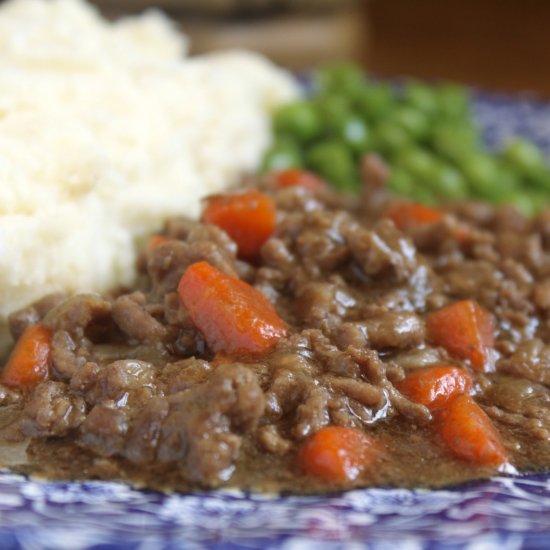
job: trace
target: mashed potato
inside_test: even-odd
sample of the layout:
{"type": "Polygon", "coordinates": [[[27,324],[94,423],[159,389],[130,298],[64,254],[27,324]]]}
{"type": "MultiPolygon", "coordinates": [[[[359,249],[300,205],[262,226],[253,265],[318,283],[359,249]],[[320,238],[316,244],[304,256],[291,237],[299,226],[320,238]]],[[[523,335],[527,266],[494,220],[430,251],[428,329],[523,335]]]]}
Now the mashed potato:
{"type": "Polygon", "coordinates": [[[270,139],[268,112],[276,105],[295,96],[297,87],[290,76],[255,54],[240,52],[188,58],[186,41],[158,11],[108,24],[92,7],[78,0],[12,0],[0,6],[0,325],[0,332],[5,342],[7,314],[52,291],[102,291],[119,284],[129,284],[133,277],[137,242],[142,235],[155,231],[166,217],[181,214],[197,216],[200,198],[234,183],[241,172],[254,169],[270,139]]]}

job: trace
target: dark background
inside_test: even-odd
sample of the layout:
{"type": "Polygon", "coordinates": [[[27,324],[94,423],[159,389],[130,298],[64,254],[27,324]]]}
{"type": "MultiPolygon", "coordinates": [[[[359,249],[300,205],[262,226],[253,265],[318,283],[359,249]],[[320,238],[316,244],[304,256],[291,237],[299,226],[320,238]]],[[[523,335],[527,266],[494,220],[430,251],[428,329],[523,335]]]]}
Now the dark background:
{"type": "Polygon", "coordinates": [[[367,0],[359,1],[347,0],[257,1],[232,2],[246,7],[232,11],[230,0],[216,3],[227,7],[218,11],[219,21],[212,25],[194,18],[192,11],[185,16],[186,27],[192,36],[199,51],[226,45],[243,45],[263,51],[279,62],[291,68],[306,69],[340,58],[351,58],[362,63],[368,71],[384,76],[407,76],[450,79],[491,89],[508,91],[531,90],[550,98],[550,0],[367,0]]]}
{"type": "Polygon", "coordinates": [[[550,98],[550,0],[166,0],[154,3],[143,0],[96,0],[109,17],[140,10],[149,5],[161,7],[182,22],[182,27],[190,35],[195,53],[226,47],[247,47],[265,53],[277,62],[293,69],[310,69],[336,59],[348,58],[358,61],[369,71],[381,76],[406,76],[451,79],[489,89],[506,91],[529,90],[550,98]]]}
{"type": "Polygon", "coordinates": [[[371,34],[365,61],[367,68],[384,75],[405,74],[429,78],[450,78],[492,89],[513,90],[533,90],[550,98],[550,2],[545,0],[373,0],[364,4],[365,15],[371,34]]]}

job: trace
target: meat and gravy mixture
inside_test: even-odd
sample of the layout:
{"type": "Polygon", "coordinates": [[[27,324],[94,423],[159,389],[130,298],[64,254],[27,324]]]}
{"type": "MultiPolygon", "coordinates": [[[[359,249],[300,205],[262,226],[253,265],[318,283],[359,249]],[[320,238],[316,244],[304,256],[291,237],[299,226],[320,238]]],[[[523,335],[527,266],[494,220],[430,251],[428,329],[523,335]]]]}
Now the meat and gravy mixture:
{"type": "Polygon", "coordinates": [[[247,181],[229,197],[217,197],[205,203],[202,223],[181,218],[168,221],[162,234],[154,236],[139,260],[139,285],[105,295],[49,296],[10,316],[10,328],[19,343],[3,371],[0,397],[3,408],[3,447],[27,444],[27,460],[15,469],[53,478],[119,479],[154,488],[180,490],[226,486],[306,493],[362,486],[437,487],[505,472],[542,470],[550,468],[550,212],[528,220],[510,208],[463,203],[437,209],[395,202],[372,184],[360,200],[337,197],[308,174],[290,173],[247,181]],[[231,198],[253,197],[249,213],[240,220],[231,198]]]}

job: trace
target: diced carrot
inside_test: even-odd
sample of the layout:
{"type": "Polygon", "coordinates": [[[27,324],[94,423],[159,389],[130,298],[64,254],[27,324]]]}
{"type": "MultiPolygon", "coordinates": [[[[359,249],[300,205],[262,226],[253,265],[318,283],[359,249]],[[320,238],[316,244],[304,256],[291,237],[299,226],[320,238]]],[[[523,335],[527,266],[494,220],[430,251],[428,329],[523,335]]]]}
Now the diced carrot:
{"type": "Polygon", "coordinates": [[[293,168],[273,173],[276,184],[280,188],[299,186],[312,191],[321,191],[326,189],[327,187],[324,181],[319,177],[311,172],[305,170],[294,168],[293,168]]]}
{"type": "Polygon", "coordinates": [[[357,429],[337,426],[330,426],[321,429],[305,441],[298,454],[298,461],[302,468],[310,475],[329,481],[338,482],[351,481],[357,478],[363,470],[371,464],[375,455],[375,445],[372,439],[363,432],[357,429]]]}
{"type": "Polygon", "coordinates": [[[31,389],[41,381],[47,378],[49,374],[50,368],[51,343],[52,337],[51,331],[44,325],[38,324],[28,326],[18,340],[3,370],[0,381],[7,386],[23,389],[31,389]]]}
{"type": "Polygon", "coordinates": [[[482,371],[488,371],[493,369],[491,349],[494,343],[494,324],[492,315],[484,309],[476,302],[472,300],[463,300],[445,307],[428,315],[426,319],[427,338],[431,343],[443,347],[453,356],[463,360],[468,360],[473,368],[482,371]]]}
{"type": "Polygon", "coordinates": [[[452,365],[438,365],[436,366],[416,369],[406,376],[404,380],[398,384],[398,389],[405,395],[412,400],[426,406],[431,410],[435,410],[444,406],[453,398],[462,393],[465,393],[471,390],[473,386],[473,381],[471,375],[462,369],[452,365]]]}
{"type": "Polygon", "coordinates": [[[203,335],[213,352],[261,354],[269,350],[279,338],[286,334],[286,325],[277,313],[274,307],[260,291],[236,277],[230,276],[203,261],[191,265],[185,272],[178,285],[178,292],[193,321],[203,335]]]}
{"type": "Polygon", "coordinates": [[[403,202],[393,206],[388,213],[388,215],[394,222],[397,227],[403,230],[405,230],[411,227],[424,224],[431,224],[443,220],[443,213],[438,210],[421,204],[415,203],[403,202]]]}
{"type": "Polygon", "coordinates": [[[507,461],[506,453],[500,439],[498,432],[490,419],[480,406],[468,394],[461,394],[449,403],[447,407],[442,410],[436,424],[439,433],[445,445],[453,455],[477,464],[498,467],[507,461]]]}
{"type": "Polygon", "coordinates": [[[222,229],[234,240],[238,247],[238,254],[242,259],[253,260],[258,257],[262,245],[272,234],[276,225],[276,209],[274,201],[269,197],[255,190],[251,190],[243,192],[212,196],[206,200],[201,220],[206,223],[216,225],[222,229]]]}
{"type": "Polygon", "coordinates": [[[169,241],[169,238],[163,235],[157,234],[158,235],[153,235],[149,238],[148,243],[148,247],[150,250],[156,247],[169,241]]]}

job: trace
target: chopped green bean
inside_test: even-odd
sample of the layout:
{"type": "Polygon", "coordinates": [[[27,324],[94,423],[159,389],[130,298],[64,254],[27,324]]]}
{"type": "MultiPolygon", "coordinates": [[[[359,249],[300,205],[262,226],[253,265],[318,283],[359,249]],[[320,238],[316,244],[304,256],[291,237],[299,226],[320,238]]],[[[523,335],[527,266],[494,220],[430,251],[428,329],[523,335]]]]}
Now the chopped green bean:
{"type": "Polygon", "coordinates": [[[419,110],[409,106],[400,106],[393,111],[389,116],[390,121],[403,128],[412,138],[421,140],[427,136],[430,128],[430,122],[428,117],[426,114],[419,110]]]}
{"type": "Polygon", "coordinates": [[[318,72],[315,78],[316,85],[320,90],[325,91],[335,92],[349,97],[353,97],[360,93],[365,83],[365,76],[363,71],[357,66],[351,63],[343,62],[345,63],[335,63],[318,72]]]}
{"type": "Polygon", "coordinates": [[[317,173],[333,184],[336,189],[340,191],[356,191],[359,187],[359,183],[356,172],[356,166],[352,155],[348,147],[340,141],[334,140],[328,140],[313,145],[306,153],[305,161],[308,168],[317,173]]]}
{"type": "Polygon", "coordinates": [[[402,151],[395,157],[396,165],[408,172],[415,178],[420,185],[425,185],[433,180],[434,169],[436,165],[436,161],[432,154],[420,148],[412,146],[402,151]]]}
{"type": "Polygon", "coordinates": [[[542,152],[534,143],[525,139],[517,138],[508,143],[504,148],[501,155],[511,169],[531,182],[543,188],[550,189],[550,183],[548,180],[549,168],[542,152]]]}
{"type": "Polygon", "coordinates": [[[469,153],[480,149],[480,144],[478,132],[473,125],[463,123],[458,124],[447,121],[434,124],[431,130],[430,142],[435,151],[447,159],[453,162],[460,162],[461,158],[469,153]]]}
{"type": "Polygon", "coordinates": [[[411,81],[406,84],[403,93],[403,98],[407,105],[417,110],[430,116],[435,114],[439,109],[437,92],[433,87],[416,81],[411,81]]]}
{"type": "Polygon", "coordinates": [[[465,119],[469,117],[470,106],[470,99],[468,91],[465,87],[452,84],[442,84],[437,89],[437,98],[440,115],[455,119],[465,119]]]}
{"type": "Polygon", "coordinates": [[[282,106],[274,113],[273,122],[275,132],[281,135],[289,135],[301,142],[306,142],[318,136],[321,130],[321,121],[317,112],[311,102],[306,100],[290,103],[282,106]]]}
{"type": "Polygon", "coordinates": [[[400,126],[389,120],[383,120],[375,127],[374,134],[374,140],[381,152],[390,155],[404,148],[410,143],[411,139],[406,130],[400,126]]]}
{"type": "Polygon", "coordinates": [[[278,171],[290,168],[300,168],[303,164],[299,148],[289,140],[282,140],[274,142],[264,155],[262,170],[265,172],[278,171]]]}
{"type": "Polygon", "coordinates": [[[344,97],[334,94],[330,94],[326,95],[321,95],[315,99],[315,107],[325,133],[329,133],[335,130],[340,124],[341,120],[349,116],[352,111],[349,101],[344,97]]]}
{"type": "Polygon", "coordinates": [[[353,153],[361,154],[364,153],[370,149],[373,141],[370,130],[366,123],[358,116],[351,115],[340,120],[336,128],[336,137],[340,138],[343,142],[349,146],[353,153]]]}
{"type": "Polygon", "coordinates": [[[392,88],[386,84],[367,84],[360,93],[355,98],[355,103],[360,114],[366,119],[372,121],[378,120],[390,112],[394,108],[396,101],[392,88]]]}
{"type": "Polygon", "coordinates": [[[527,193],[524,191],[518,191],[516,192],[506,193],[501,196],[495,201],[499,204],[507,204],[513,206],[524,215],[529,217],[535,215],[540,208],[537,204],[538,201],[540,205],[540,199],[527,193]]]}
{"type": "Polygon", "coordinates": [[[273,114],[272,123],[276,141],[264,154],[263,170],[271,170],[302,166],[317,172],[341,191],[351,192],[359,190],[359,161],[364,154],[372,151],[382,155],[391,167],[388,189],[396,194],[429,204],[437,200],[462,200],[470,197],[498,203],[513,201],[523,212],[531,214],[550,203],[550,168],[543,152],[529,140],[522,138],[511,139],[498,154],[488,150],[473,117],[470,93],[466,87],[448,83],[434,85],[412,80],[396,86],[366,78],[361,68],[350,63],[336,63],[316,73],[310,96],[278,108],[273,114]]]}
{"type": "Polygon", "coordinates": [[[500,196],[502,190],[500,186],[499,171],[495,158],[490,155],[477,152],[472,153],[463,157],[461,161],[461,166],[467,182],[474,196],[490,200],[494,200],[500,196]]]}
{"type": "Polygon", "coordinates": [[[390,175],[388,182],[388,186],[391,190],[397,194],[405,196],[411,196],[414,186],[413,179],[409,173],[402,169],[398,168],[393,168],[390,175]]]}
{"type": "Polygon", "coordinates": [[[460,171],[451,165],[444,162],[439,162],[434,168],[432,187],[435,194],[447,199],[462,199],[467,197],[468,191],[466,180],[460,171]]]}

